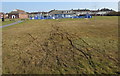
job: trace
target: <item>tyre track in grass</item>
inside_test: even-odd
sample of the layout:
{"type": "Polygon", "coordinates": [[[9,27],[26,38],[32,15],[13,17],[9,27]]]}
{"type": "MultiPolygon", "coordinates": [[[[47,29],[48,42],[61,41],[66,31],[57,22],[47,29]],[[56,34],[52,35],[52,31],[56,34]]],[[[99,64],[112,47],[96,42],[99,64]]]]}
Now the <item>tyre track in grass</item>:
{"type": "MultiPolygon", "coordinates": [[[[48,39],[46,39],[41,45],[39,41],[36,40],[38,39],[33,37],[35,36],[29,33],[28,35],[33,39],[33,44],[35,40],[36,42],[35,46],[37,46],[42,51],[46,54],[45,55],[37,61],[36,62],[35,66],[41,68],[41,71],[44,72],[45,72],[46,69],[46,71],[52,73],[56,73],[54,72],[58,71],[58,73],[63,74],[70,73],[68,74],[73,73],[80,73],[85,74],[84,70],[83,72],[81,68],[82,67],[77,67],[80,63],[79,60],[82,61],[79,59],[83,58],[85,61],[85,64],[88,64],[89,68],[93,71],[89,73],[93,73],[94,74],[99,72],[96,70],[97,66],[95,62],[92,60],[94,59],[93,52],[99,55],[104,56],[99,50],[101,49],[97,48],[93,48],[95,47],[89,45],[89,43],[87,43],[84,39],[80,37],[75,34],[72,34],[68,32],[64,29],[64,27],[59,26],[59,23],[53,23],[52,25],[51,23],[52,30],[50,31],[48,39]],[[86,45],[79,45],[80,47],[75,46],[78,44],[74,43],[74,40],[78,40],[76,39],[81,39],[79,40],[85,44],[86,45]],[[86,46],[90,47],[92,50],[92,51],[86,47],[86,46]],[[38,62],[40,63],[37,63],[38,62]]],[[[81,64],[84,64],[84,62],[82,63],[81,64]]],[[[83,70],[86,69],[85,67],[83,70]]]]}
{"type": "MultiPolygon", "coordinates": [[[[48,64],[50,61],[50,57],[52,60],[52,57],[55,61],[54,62],[56,61],[56,64],[50,64],[51,65],[55,65],[56,67],[56,69],[58,69],[60,73],[62,73],[61,70],[59,70],[59,67],[62,67],[60,66],[69,68],[71,67],[68,63],[68,61],[62,58],[61,55],[57,55],[57,53],[58,53],[62,50],[63,50],[62,53],[63,55],[64,53],[65,48],[64,50],[63,47],[66,48],[64,44],[64,43],[61,45],[59,44],[61,40],[62,41],[66,40],[67,44],[69,44],[68,47],[70,47],[65,50],[70,50],[72,51],[69,51],[71,55],[70,55],[74,63],[74,59],[75,61],[76,59],[74,55],[76,54],[76,55],[78,54],[74,51],[77,50],[83,54],[82,56],[84,56],[88,61],[88,62],[92,67],[96,67],[95,66],[95,65],[91,58],[91,55],[78,48],[74,45],[72,39],[71,41],[71,37],[70,34],[69,34],[62,29],[61,30],[58,26],[57,27],[55,23],[54,25],[52,25],[53,30],[50,32],[50,37],[45,41],[47,42],[43,42],[45,43],[41,45],[42,47],[42,51],[43,49],[46,54],[44,58],[43,56],[43,58],[40,62],[40,64],[39,64],[41,68],[45,67],[46,65],[50,65],[48,64]],[[59,49],[57,48],[60,47],[59,49]],[[74,50],[71,49],[76,49],[74,50]]],[[[67,54],[65,56],[64,54],[64,58],[66,56],[67,58],[67,54]]],[[[50,68],[53,66],[48,67],[50,68]]],[[[94,72],[95,70],[95,68],[94,68],[94,72]]],[[[35,40],[34,37],[33,39],[35,40]]],[[[73,62],[72,64],[74,64],[73,62]]],[[[79,54],[78,55],[79,57],[79,54]]]]}
{"type": "MultiPolygon", "coordinates": [[[[96,69],[95,66],[94,62],[92,60],[91,54],[84,51],[85,51],[79,48],[78,48],[74,44],[72,40],[73,37],[75,38],[76,37],[77,38],[77,36],[73,34],[72,35],[67,32],[65,32],[65,30],[62,28],[63,31],[64,31],[63,34],[65,34],[66,38],[69,41],[70,46],[72,46],[72,48],[74,48],[83,54],[83,55],[88,60],[88,63],[91,65],[91,67],[93,67],[94,68],[94,71],[96,74],[95,69],[96,69]],[[72,37],[72,36],[74,36],[72,37]]],[[[85,43],[87,45],[89,44],[86,41],[83,41],[83,39],[82,38],[80,38],[83,41],[83,43],[85,43]]],[[[86,48],[86,50],[90,51],[86,48]]]]}
{"type": "MultiPolygon", "coordinates": [[[[43,44],[40,44],[40,42],[37,41],[37,44],[39,44],[41,45],[40,46],[36,45],[36,46],[41,48],[42,52],[43,50],[45,54],[39,61],[39,64],[34,64],[38,67],[40,67],[42,72],[48,71],[48,73],[56,73],[56,71],[58,71],[57,73],[63,74],[70,73],[68,74],[73,73],[73,74],[80,73],[85,74],[85,72],[83,72],[85,68],[81,72],[81,67],[76,67],[80,65],[78,64],[85,64],[79,62],[80,58],[82,58],[86,61],[84,62],[89,65],[91,69],[92,72],[89,72],[94,74],[99,72],[97,71],[96,70],[96,64],[93,60],[93,56],[92,54],[93,52],[97,54],[98,53],[102,56],[103,56],[101,52],[98,51],[101,49],[97,49],[92,46],[91,46],[83,39],[78,36],[74,35],[76,34],[71,34],[67,32],[64,28],[65,27],[60,27],[58,23],[54,23],[53,25],[52,23],[52,29],[50,33],[49,34],[49,38],[44,41],[46,42],[43,42],[43,44]],[[93,49],[92,50],[91,52],[87,47],[83,45],[79,45],[80,47],[79,49],[74,42],[74,39],[80,39],[83,43],[93,49]]],[[[31,34],[27,34],[35,41],[36,40],[31,34]]]]}
{"type": "MultiPolygon", "coordinates": [[[[30,43],[27,43],[25,48],[21,51],[13,55],[13,57],[18,57],[18,64],[20,64],[21,65],[17,66],[16,73],[18,72],[18,74],[20,69],[22,71],[19,73],[24,73],[45,74],[83,74],[89,74],[102,73],[106,73],[108,72],[106,68],[104,70],[104,65],[102,66],[97,66],[97,64],[95,60],[93,59],[97,59],[97,58],[94,58],[98,56],[98,62],[98,63],[102,64],[99,58],[101,57],[101,58],[105,57],[105,59],[101,59],[102,61],[107,62],[106,60],[107,55],[101,50],[105,50],[104,49],[100,49],[100,47],[97,48],[92,45],[85,39],[81,36],[78,36],[81,34],[73,32],[67,32],[72,30],[66,30],[66,27],[60,25],[64,24],[58,20],[59,21],[52,23],[50,23],[47,25],[53,28],[49,30],[51,32],[47,33],[47,38],[46,36],[43,40],[39,39],[43,36],[40,35],[39,37],[40,30],[39,32],[32,33],[34,32],[25,33],[26,37],[28,37],[28,42],[30,43]],[[104,71],[102,71],[98,69],[102,69],[104,71]],[[76,42],[77,40],[78,42],[78,43],[76,42]],[[17,56],[15,55],[17,54],[17,56]]],[[[114,61],[114,57],[110,60],[114,61]]],[[[113,68],[109,69],[112,70],[113,68]]],[[[74,30],[74,29],[75,28],[71,29],[74,30]]],[[[80,30],[79,27],[78,30],[80,30]]],[[[12,71],[11,72],[12,74],[12,71]]]]}

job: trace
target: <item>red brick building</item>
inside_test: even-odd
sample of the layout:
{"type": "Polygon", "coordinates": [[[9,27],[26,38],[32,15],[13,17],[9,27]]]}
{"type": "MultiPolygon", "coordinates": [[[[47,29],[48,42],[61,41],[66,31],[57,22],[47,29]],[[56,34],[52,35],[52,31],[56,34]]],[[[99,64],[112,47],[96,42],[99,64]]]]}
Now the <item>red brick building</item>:
{"type": "Polygon", "coordinates": [[[0,19],[2,19],[4,14],[5,13],[0,12],[0,19]]]}
{"type": "Polygon", "coordinates": [[[28,14],[24,11],[22,10],[16,9],[12,11],[8,14],[8,18],[13,19],[18,19],[16,18],[24,19],[28,18],[28,14]]]}

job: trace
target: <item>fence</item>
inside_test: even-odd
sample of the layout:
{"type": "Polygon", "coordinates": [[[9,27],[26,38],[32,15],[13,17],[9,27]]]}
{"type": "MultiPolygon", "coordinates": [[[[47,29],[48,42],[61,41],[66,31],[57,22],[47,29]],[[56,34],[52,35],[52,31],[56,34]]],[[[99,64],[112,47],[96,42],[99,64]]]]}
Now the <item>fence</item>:
{"type": "Polygon", "coordinates": [[[33,19],[37,20],[38,19],[55,19],[68,18],[92,18],[92,16],[88,14],[84,15],[86,16],[79,16],[67,17],[61,17],[63,16],[59,17],[61,16],[57,17],[53,16],[52,17],[48,16],[47,17],[39,16],[30,17],[31,21],[33,19]]]}

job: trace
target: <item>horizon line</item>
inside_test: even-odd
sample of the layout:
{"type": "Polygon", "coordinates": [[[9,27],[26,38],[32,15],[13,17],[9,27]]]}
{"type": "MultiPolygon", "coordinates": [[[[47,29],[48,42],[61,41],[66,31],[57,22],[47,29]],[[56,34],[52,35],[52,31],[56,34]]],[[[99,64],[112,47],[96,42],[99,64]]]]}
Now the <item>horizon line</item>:
{"type": "MultiPolygon", "coordinates": [[[[52,10],[72,10],[72,9],[52,9],[45,11],[38,11],[40,10],[32,11],[27,11],[23,9],[15,8],[21,10],[22,10],[26,12],[48,12],[52,10]]],[[[73,10],[84,10],[87,9],[91,11],[92,10],[98,10],[99,9],[100,10],[105,8],[97,8],[95,9],[81,8],[78,8],[74,9],[74,7],[73,10]]],[[[116,12],[120,12],[111,8],[106,8],[107,9],[112,10],[116,12]]],[[[9,12],[4,12],[3,10],[3,13],[9,13],[14,10],[16,10],[14,9],[9,12]]]]}

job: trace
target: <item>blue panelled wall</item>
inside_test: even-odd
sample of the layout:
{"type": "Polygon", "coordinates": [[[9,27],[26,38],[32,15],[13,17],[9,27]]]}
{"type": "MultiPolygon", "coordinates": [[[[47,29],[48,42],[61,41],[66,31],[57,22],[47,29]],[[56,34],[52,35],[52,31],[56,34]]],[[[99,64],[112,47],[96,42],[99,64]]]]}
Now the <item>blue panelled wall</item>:
{"type": "Polygon", "coordinates": [[[45,17],[41,15],[42,16],[37,15],[33,17],[30,17],[30,19],[37,19],[35,20],[40,19],[54,19],[67,18],[92,18],[92,16],[91,15],[87,13],[85,16],[74,16],[70,14],[56,14],[48,16],[45,17]]]}

